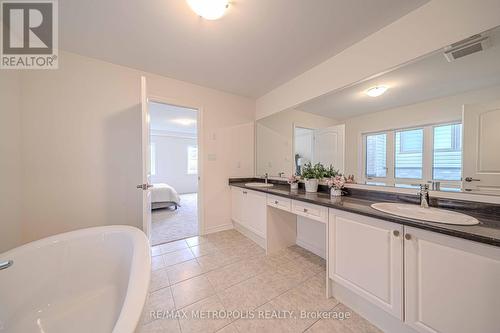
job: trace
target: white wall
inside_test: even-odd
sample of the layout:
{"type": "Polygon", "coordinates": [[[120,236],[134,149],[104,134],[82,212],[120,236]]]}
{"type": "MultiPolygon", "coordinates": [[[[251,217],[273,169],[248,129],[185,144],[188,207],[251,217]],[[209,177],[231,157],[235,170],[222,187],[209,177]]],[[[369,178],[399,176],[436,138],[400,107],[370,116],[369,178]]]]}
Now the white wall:
{"type": "Polygon", "coordinates": [[[470,36],[500,25],[500,0],[433,0],[347,49],[268,93],[257,100],[257,120],[274,113],[291,108],[309,100],[397,66],[470,36]]]}
{"type": "MultiPolygon", "coordinates": [[[[141,154],[140,77],[142,72],[113,64],[60,51],[60,66],[59,70],[27,71],[22,73],[22,99],[21,108],[23,176],[21,180],[23,192],[22,200],[23,242],[66,231],[91,226],[118,224],[141,226],[141,193],[134,187],[141,182],[141,154]]],[[[206,143],[206,150],[200,158],[205,165],[206,179],[203,200],[206,231],[213,231],[230,226],[230,195],[227,179],[231,176],[251,176],[253,172],[253,124],[255,105],[252,100],[157,75],[147,74],[150,95],[164,98],[176,104],[201,108],[203,112],[203,126],[200,130],[206,143]],[[236,148],[232,144],[243,144],[236,148]]]]}
{"type": "Polygon", "coordinates": [[[21,97],[20,76],[19,72],[14,71],[0,70],[0,185],[0,253],[1,253],[17,245],[21,242],[20,206],[20,196],[22,188],[21,161],[20,147],[21,143],[20,130],[20,107],[19,103],[21,97]]]}
{"type": "Polygon", "coordinates": [[[293,172],[294,159],[293,161],[294,152],[293,148],[294,126],[316,129],[332,126],[338,123],[336,120],[298,110],[287,110],[262,119],[257,122],[257,154],[256,175],[262,175],[266,173],[272,176],[278,176],[278,172],[284,172],[286,177],[290,176],[293,172]]]}
{"type": "Polygon", "coordinates": [[[172,186],[179,194],[194,193],[198,190],[198,174],[188,174],[187,171],[188,146],[197,146],[197,138],[188,138],[176,136],[162,135],[151,135],[151,143],[155,145],[156,153],[156,174],[151,176],[152,183],[166,183],[172,186]]]}
{"type": "Polygon", "coordinates": [[[500,99],[500,86],[497,86],[479,90],[427,101],[415,104],[382,111],[348,119],[345,122],[346,127],[345,142],[345,153],[346,173],[355,175],[356,179],[360,180],[363,168],[362,163],[362,134],[367,133],[391,129],[396,129],[440,123],[452,122],[462,119],[462,108],[463,104],[475,104],[500,99]]]}

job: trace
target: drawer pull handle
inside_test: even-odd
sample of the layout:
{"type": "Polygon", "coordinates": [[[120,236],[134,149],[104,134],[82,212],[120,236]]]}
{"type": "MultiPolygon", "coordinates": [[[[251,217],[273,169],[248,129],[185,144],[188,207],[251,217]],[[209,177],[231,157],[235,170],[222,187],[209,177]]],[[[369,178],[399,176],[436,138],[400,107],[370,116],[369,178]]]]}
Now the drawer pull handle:
{"type": "Polygon", "coordinates": [[[243,194],[247,194],[247,192],[245,191],[243,191],[243,194]]]}
{"type": "Polygon", "coordinates": [[[393,234],[395,237],[399,237],[400,233],[398,230],[394,230],[393,233],[393,234]]]}
{"type": "Polygon", "coordinates": [[[304,207],[303,212],[307,213],[309,211],[307,210],[309,209],[305,208],[304,207]]]}

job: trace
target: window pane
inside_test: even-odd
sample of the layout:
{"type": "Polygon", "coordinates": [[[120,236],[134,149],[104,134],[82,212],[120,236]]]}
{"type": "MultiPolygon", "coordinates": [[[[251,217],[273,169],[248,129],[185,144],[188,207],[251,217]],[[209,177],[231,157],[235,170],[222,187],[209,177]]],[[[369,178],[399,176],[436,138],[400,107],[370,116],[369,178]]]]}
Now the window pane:
{"type": "Polygon", "coordinates": [[[198,162],[197,164],[198,156],[198,150],[197,146],[188,146],[188,162],[187,173],[190,174],[197,174],[198,172],[198,162]]]}
{"type": "Polygon", "coordinates": [[[414,130],[408,130],[396,132],[395,141],[395,177],[399,178],[422,179],[423,147],[423,129],[416,129],[414,130]]]}
{"type": "Polygon", "coordinates": [[[374,135],[366,135],[366,177],[378,177],[382,178],[387,176],[386,160],[386,152],[387,134],[378,134],[374,135]]]}
{"type": "Polygon", "coordinates": [[[448,125],[434,127],[433,177],[436,180],[461,180],[462,152],[462,124],[452,124],[448,125]]]}

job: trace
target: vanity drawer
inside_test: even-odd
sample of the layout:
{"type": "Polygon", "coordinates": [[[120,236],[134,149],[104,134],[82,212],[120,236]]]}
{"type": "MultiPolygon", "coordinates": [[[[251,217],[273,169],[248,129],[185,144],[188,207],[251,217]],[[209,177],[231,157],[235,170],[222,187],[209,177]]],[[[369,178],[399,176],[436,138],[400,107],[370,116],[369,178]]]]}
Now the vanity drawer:
{"type": "Polygon", "coordinates": [[[267,199],[267,204],[270,206],[281,209],[287,211],[291,211],[291,204],[292,200],[287,198],[282,197],[268,194],[267,199]]]}
{"type": "Polygon", "coordinates": [[[292,211],[294,214],[303,216],[323,223],[327,223],[328,219],[328,208],[322,206],[311,204],[296,200],[292,200],[292,211]]]}

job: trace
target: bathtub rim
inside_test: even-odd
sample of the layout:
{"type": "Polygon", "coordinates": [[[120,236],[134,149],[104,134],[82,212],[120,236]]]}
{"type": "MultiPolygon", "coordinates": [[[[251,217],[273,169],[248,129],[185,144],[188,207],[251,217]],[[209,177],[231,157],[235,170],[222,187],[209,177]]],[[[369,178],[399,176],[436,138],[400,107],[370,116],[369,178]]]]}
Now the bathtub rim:
{"type": "Polygon", "coordinates": [[[111,225],[107,226],[101,226],[78,229],[54,235],[27,243],[2,253],[0,253],[0,259],[6,259],[9,257],[38,249],[45,246],[61,242],[71,241],[73,239],[91,235],[107,234],[112,233],[125,233],[129,235],[132,241],[133,247],[132,257],[130,263],[130,270],[126,294],[120,312],[113,328],[112,333],[134,332],[138,326],[148,294],[151,274],[151,256],[150,243],[143,231],[136,227],[125,225],[111,225]]]}

